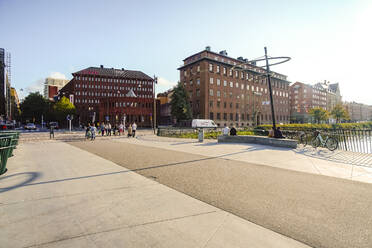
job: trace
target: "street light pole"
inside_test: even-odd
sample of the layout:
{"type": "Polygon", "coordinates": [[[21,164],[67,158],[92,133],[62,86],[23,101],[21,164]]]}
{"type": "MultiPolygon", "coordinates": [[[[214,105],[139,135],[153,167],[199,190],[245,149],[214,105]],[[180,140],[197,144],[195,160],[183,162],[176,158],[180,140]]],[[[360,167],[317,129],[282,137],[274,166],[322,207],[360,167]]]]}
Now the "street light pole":
{"type": "Polygon", "coordinates": [[[153,123],[154,121],[153,128],[154,133],[155,135],[156,123],[156,99],[155,94],[156,96],[155,91],[155,85],[157,82],[157,78],[154,74],[153,88],[153,92],[154,104],[153,102],[154,106],[153,111],[154,112],[153,117],[153,123]]]}
{"type": "Polygon", "coordinates": [[[266,70],[266,74],[268,82],[269,88],[270,101],[271,109],[272,118],[273,128],[276,129],[275,114],[274,110],[274,106],[272,92],[272,87],[270,77],[270,69],[268,61],[267,53],[267,49],[268,48],[264,47],[265,52],[266,70]]]}

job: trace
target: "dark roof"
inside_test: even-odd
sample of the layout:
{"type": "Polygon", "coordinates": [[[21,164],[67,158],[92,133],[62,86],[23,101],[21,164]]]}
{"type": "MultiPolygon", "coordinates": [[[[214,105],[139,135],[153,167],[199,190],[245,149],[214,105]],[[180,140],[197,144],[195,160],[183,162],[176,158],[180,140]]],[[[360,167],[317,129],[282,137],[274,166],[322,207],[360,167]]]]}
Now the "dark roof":
{"type": "Polygon", "coordinates": [[[339,86],[339,84],[337,83],[333,83],[335,84],[329,84],[329,89],[334,92],[336,92],[338,90],[339,86]]]}
{"type": "Polygon", "coordinates": [[[144,73],[140,71],[128,70],[120,69],[96,67],[90,67],[85,69],[84,69],[74,73],[71,74],[76,75],[88,75],[93,76],[91,75],[98,76],[112,77],[125,78],[137,79],[148,80],[152,80],[154,79],[150,77],[144,73]]]}

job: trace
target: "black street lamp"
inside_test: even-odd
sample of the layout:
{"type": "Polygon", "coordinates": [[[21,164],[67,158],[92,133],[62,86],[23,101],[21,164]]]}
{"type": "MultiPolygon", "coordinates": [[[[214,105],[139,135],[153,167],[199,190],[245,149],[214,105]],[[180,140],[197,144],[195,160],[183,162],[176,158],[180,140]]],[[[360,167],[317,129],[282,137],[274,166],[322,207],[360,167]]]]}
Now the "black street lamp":
{"type": "Polygon", "coordinates": [[[266,72],[266,75],[262,73],[261,74],[262,76],[266,76],[268,82],[270,99],[271,111],[272,118],[273,128],[276,129],[276,124],[274,106],[272,91],[271,79],[271,75],[270,66],[272,66],[284,63],[290,60],[291,58],[286,56],[276,57],[271,57],[267,55],[267,49],[268,48],[264,47],[265,54],[263,59],[262,57],[258,59],[247,61],[243,63],[238,65],[234,65],[231,69],[231,70],[236,68],[237,67],[244,68],[241,66],[249,64],[258,67],[264,68],[266,72]],[[265,65],[263,66],[257,66],[256,63],[261,61],[265,61],[265,65]],[[279,60],[279,62],[275,62],[271,64],[269,64],[269,60],[279,60]]]}

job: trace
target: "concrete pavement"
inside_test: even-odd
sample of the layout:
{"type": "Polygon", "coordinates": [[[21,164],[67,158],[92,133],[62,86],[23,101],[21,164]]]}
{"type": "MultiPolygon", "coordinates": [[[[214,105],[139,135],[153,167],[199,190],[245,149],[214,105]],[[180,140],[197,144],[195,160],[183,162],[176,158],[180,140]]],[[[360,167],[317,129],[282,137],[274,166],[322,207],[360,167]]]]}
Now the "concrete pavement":
{"type": "MultiPolygon", "coordinates": [[[[254,224],[243,219],[155,182],[105,159],[62,142],[47,140],[43,142],[21,143],[15,152],[15,156],[9,159],[8,165],[9,171],[0,177],[0,247],[80,247],[240,247],[309,247],[299,242],[254,224]]],[[[94,146],[101,146],[100,142],[95,142],[94,146]]]]}
{"type": "MultiPolygon", "coordinates": [[[[207,145],[209,153],[205,156],[193,153],[185,152],[187,147],[200,146],[205,144],[190,143],[190,141],[172,143],[176,146],[184,146],[184,151],[171,150],[143,144],[143,139],[125,139],[105,140],[94,142],[73,142],[72,144],[100,156],[115,162],[138,173],[212,205],[292,238],[302,241],[314,247],[345,248],[353,247],[370,248],[372,243],[372,207],[372,185],[318,174],[278,168],[275,163],[271,166],[240,161],[230,157],[243,153],[249,158],[251,153],[262,151],[253,148],[231,152],[226,146],[221,156],[210,156],[220,146],[207,145]]],[[[272,149],[266,146],[265,153],[253,155],[262,157],[271,155],[272,149]]],[[[284,151],[282,160],[289,159],[284,151]]],[[[280,158],[278,153],[273,158],[280,158]]]]}

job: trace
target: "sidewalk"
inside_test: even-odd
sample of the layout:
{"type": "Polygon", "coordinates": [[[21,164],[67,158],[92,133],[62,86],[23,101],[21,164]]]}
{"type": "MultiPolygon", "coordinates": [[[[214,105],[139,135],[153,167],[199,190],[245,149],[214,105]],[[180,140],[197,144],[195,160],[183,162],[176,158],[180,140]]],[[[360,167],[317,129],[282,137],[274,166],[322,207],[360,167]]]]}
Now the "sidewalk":
{"type": "MultiPolygon", "coordinates": [[[[15,152],[15,156],[9,159],[8,165],[9,171],[0,177],[0,245],[6,247],[158,247],[260,247],[309,247],[301,243],[261,227],[146,178],[102,158],[64,143],[56,141],[39,143],[22,143],[15,152]]],[[[141,142],[133,139],[127,142],[141,142]]]]}
{"type": "Polygon", "coordinates": [[[361,154],[337,150],[333,152],[321,148],[315,149],[310,146],[304,147],[300,146],[296,149],[279,148],[255,144],[220,144],[215,140],[209,140],[205,139],[203,143],[193,139],[184,139],[160,137],[147,133],[142,134],[140,133],[136,139],[123,139],[115,140],[115,142],[125,142],[147,146],[201,155],[211,157],[215,157],[271,166],[286,169],[303,172],[340,178],[369,183],[372,183],[372,154],[361,154]]]}

